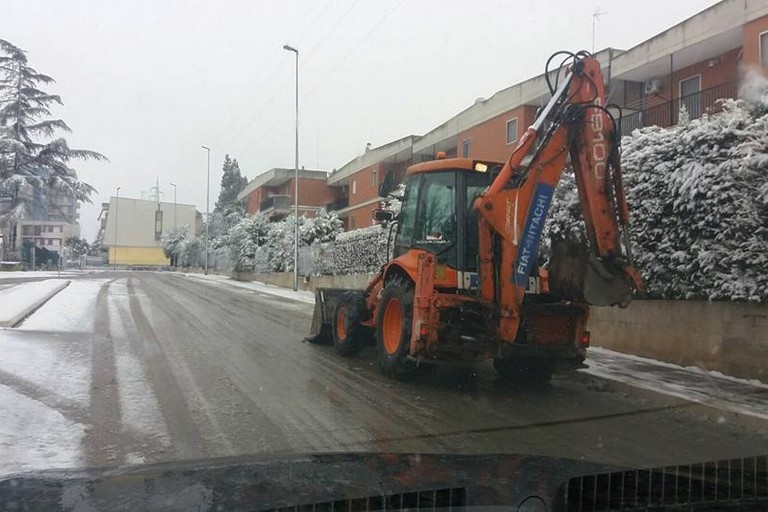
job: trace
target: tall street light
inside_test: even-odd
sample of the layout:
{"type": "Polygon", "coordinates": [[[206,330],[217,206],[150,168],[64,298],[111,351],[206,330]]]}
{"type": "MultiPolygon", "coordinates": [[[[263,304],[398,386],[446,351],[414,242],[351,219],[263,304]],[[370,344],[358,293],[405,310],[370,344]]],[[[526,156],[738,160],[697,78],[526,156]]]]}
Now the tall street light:
{"type": "Polygon", "coordinates": [[[113,245],[114,243],[113,260],[113,270],[116,271],[117,261],[117,247],[118,225],[118,219],[119,197],[119,193],[122,187],[117,187],[116,191],[115,212],[115,227],[113,245]]]}
{"type": "Polygon", "coordinates": [[[209,260],[208,252],[209,240],[209,206],[210,184],[210,148],[205,146],[200,146],[207,151],[207,168],[206,191],[206,207],[205,230],[205,268],[204,273],[208,276],[209,260]]]}
{"type": "Polygon", "coordinates": [[[299,126],[299,53],[297,49],[287,44],[282,49],[295,53],[295,164],[294,183],[295,187],[294,194],[294,211],[295,221],[294,244],[294,291],[298,291],[298,262],[299,232],[298,203],[299,199],[299,126]]]}
{"type": "Polygon", "coordinates": [[[174,188],[174,230],[178,229],[177,228],[177,186],[174,182],[169,184],[174,188]]]}

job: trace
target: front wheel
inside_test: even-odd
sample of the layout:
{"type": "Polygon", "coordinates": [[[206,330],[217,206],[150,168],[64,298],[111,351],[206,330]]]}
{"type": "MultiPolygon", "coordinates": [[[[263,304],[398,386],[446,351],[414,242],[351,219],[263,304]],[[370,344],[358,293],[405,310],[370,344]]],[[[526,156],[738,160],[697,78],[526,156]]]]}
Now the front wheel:
{"type": "Polygon", "coordinates": [[[347,292],[341,299],[335,309],[332,321],[333,342],[338,353],[343,356],[350,356],[359,352],[369,341],[371,333],[369,328],[361,323],[366,320],[366,315],[370,316],[366,308],[364,295],[359,292],[347,292]]]}
{"type": "Polygon", "coordinates": [[[410,345],[412,326],[414,287],[412,283],[406,279],[394,278],[385,285],[378,310],[376,329],[377,350],[379,367],[386,373],[398,373],[406,369],[410,345]]]}

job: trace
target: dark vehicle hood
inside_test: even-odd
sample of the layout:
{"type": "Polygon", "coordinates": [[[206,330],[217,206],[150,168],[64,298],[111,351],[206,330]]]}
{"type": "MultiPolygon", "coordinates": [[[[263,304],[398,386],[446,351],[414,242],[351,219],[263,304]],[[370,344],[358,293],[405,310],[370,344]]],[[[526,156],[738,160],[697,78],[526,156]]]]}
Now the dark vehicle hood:
{"type": "Polygon", "coordinates": [[[56,470],[13,475],[0,479],[0,510],[199,510],[266,510],[307,505],[329,510],[386,509],[448,506],[452,507],[502,505],[517,507],[530,496],[537,496],[550,506],[559,487],[572,477],[619,469],[597,464],[556,458],[510,455],[358,454],[318,454],[305,456],[259,456],[165,463],[152,465],[93,470],[56,470]]]}

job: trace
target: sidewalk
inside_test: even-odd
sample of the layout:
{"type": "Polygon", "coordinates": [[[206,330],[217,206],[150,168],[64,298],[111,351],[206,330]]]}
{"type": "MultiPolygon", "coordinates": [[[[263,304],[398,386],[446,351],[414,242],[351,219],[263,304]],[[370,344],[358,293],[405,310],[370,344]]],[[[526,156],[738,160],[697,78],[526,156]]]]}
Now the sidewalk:
{"type": "Polygon", "coordinates": [[[13,327],[63,289],[70,284],[70,280],[49,279],[51,280],[28,282],[19,284],[0,290],[0,327],[13,327]]]}
{"type": "Polygon", "coordinates": [[[686,367],[595,347],[590,347],[586,362],[590,368],[580,371],[600,378],[620,382],[636,387],[715,407],[722,410],[768,420],[768,384],[755,380],[746,380],[725,375],[719,372],[709,371],[696,367],[686,367]]]}
{"type": "Polygon", "coordinates": [[[223,275],[216,275],[210,274],[208,275],[193,273],[182,274],[183,276],[189,277],[246,289],[252,290],[260,293],[272,295],[296,301],[314,305],[315,302],[314,293],[310,291],[296,291],[260,282],[248,282],[238,281],[223,275]]]}

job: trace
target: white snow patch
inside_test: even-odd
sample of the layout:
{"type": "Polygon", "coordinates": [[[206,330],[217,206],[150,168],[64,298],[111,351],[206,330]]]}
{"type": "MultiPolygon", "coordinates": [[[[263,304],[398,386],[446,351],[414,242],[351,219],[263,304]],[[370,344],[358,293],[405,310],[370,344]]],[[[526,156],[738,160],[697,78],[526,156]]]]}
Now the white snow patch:
{"type": "Polygon", "coordinates": [[[768,397],[764,391],[768,388],[768,384],[752,380],[741,379],[694,367],[686,367],[632,355],[624,354],[601,348],[590,348],[587,361],[589,368],[581,371],[594,376],[627,384],[635,387],[718,408],[722,410],[768,420],[768,397]]]}
{"type": "Polygon", "coordinates": [[[715,379],[723,380],[764,389],[768,389],[768,384],[755,379],[745,379],[727,375],[718,371],[708,370],[693,366],[684,366],[634,355],[614,351],[600,347],[590,347],[588,358],[599,355],[601,359],[606,359],[613,358],[619,360],[633,361],[645,364],[702,375],[708,375],[715,379]]]}
{"type": "Polygon", "coordinates": [[[64,270],[60,272],[56,271],[6,271],[0,272],[0,280],[9,279],[32,278],[30,279],[41,278],[57,278],[62,277],[77,276],[94,272],[93,270],[83,271],[64,270]]]}
{"type": "Polygon", "coordinates": [[[14,375],[54,394],[76,402],[86,407],[90,399],[90,354],[76,344],[71,344],[52,336],[34,336],[30,333],[21,334],[9,329],[2,329],[0,333],[0,370],[14,375]]]}
{"type": "Polygon", "coordinates": [[[191,274],[182,274],[185,276],[216,283],[247,289],[265,294],[267,294],[305,303],[314,304],[315,300],[314,293],[310,291],[295,291],[266,283],[258,282],[245,282],[233,280],[227,276],[217,275],[191,274]]]}
{"type": "MultiPolygon", "coordinates": [[[[147,368],[131,348],[130,338],[138,339],[138,334],[133,326],[126,326],[123,318],[129,315],[129,299],[127,294],[114,296],[110,293],[108,308],[110,323],[110,330],[115,349],[118,394],[120,402],[121,418],[123,425],[136,432],[152,437],[154,441],[158,441],[164,446],[171,446],[171,440],[156,397],[148,382],[147,368]]],[[[128,458],[131,463],[139,463],[144,461],[140,455],[128,454],[128,458]]],[[[117,282],[110,285],[118,291],[127,291],[124,283],[117,282]]]]}
{"type": "Polygon", "coordinates": [[[58,290],[67,285],[70,281],[52,279],[48,280],[22,283],[2,290],[0,293],[0,325],[11,326],[28,313],[30,309],[35,307],[58,290]]]}
{"type": "Polygon", "coordinates": [[[83,467],[84,462],[80,447],[85,434],[85,426],[67,419],[59,412],[0,384],[0,474],[4,475],[42,469],[83,467]]]}
{"type": "Polygon", "coordinates": [[[67,332],[93,332],[97,296],[104,281],[92,280],[74,281],[66,288],[56,295],[28,318],[17,328],[20,330],[29,330],[67,332]]]}

